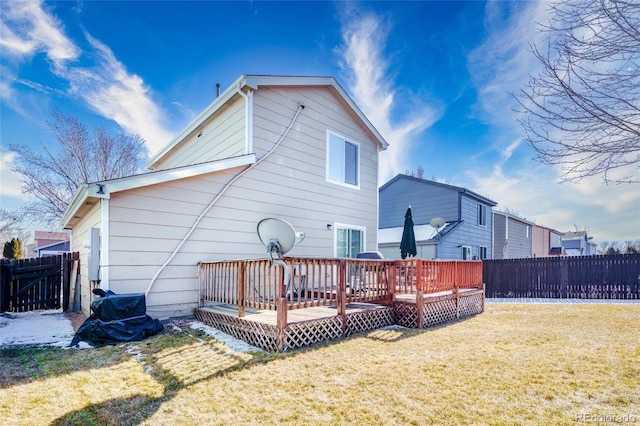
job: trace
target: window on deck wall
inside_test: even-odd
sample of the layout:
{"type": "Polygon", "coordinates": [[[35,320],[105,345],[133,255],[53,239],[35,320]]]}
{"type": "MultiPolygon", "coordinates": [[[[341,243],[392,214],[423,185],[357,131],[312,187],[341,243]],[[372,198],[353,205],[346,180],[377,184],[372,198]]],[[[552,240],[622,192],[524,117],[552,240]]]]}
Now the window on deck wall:
{"type": "Polygon", "coordinates": [[[364,238],[365,232],[364,228],[358,227],[353,227],[345,225],[336,225],[336,257],[355,258],[358,253],[364,250],[364,238]]]}
{"type": "Polygon", "coordinates": [[[483,259],[487,259],[487,256],[488,250],[486,246],[480,246],[479,249],[479,256],[481,260],[483,259]]]}
{"type": "Polygon", "coordinates": [[[339,135],[327,130],[327,180],[331,182],[354,187],[359,187],[360,149],[360,144],[354,141],[350,141],[339,135]]]}
{"type": "Polygon", "coordinates": [[[462,246],[462,260],[471,260],[472,258],[472,247],[468,246],[462,246]]]}

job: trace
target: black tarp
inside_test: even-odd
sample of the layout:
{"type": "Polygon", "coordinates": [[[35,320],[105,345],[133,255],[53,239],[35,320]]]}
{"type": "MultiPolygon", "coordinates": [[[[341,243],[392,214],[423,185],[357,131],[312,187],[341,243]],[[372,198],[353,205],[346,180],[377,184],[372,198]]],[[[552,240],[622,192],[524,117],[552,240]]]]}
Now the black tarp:
{"type": "Polygon", "coordinates": [[[121,342],[140,341],[161,331],[164,327],[158,320],[146,315],[146,303],[144,294],[116,294],[107,291],[104,296],[93,301],[91,305],[92,314],[78,329],[70,345],[75,347],[82,340],[93,346],[113,345],[121,342]]]}

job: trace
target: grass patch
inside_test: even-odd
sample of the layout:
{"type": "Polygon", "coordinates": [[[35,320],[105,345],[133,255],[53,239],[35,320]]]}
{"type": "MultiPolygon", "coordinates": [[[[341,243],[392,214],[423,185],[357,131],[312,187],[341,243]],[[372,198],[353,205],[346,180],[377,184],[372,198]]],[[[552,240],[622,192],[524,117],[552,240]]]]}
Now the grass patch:
{"type": "Polygon", "coordinates": [[[488,304],[484,314],[428,330],[376,330],[356,337],[287,354],[239,353],[193,329],[180,332],[171,329],[141,342],[89,350],[39,349],[0,350],[0,416],[5,424],[103,425],[246,424],[315,424],[322,425],[363,424],[419,425],[430,424],[575,424],[580,417],[621,416],[640,422],[640,363],[640,305],[546,305],[488,304]]]}

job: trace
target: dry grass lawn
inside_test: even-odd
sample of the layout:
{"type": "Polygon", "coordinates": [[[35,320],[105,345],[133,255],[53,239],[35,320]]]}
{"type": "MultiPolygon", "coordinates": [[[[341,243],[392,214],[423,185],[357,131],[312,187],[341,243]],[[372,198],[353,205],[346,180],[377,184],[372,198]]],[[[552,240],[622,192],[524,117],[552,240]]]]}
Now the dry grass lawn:
{"type": "Polygon", "coordinates": [[[590,423],[610,419],[609,423],[640,422],[640,305],[550,305],[488,304],[483,314],[444,326],[423,330],[378,330],[337,342],[287,354],[237,353],[205,335],[190,329],[180,332],[170,330],[142,342],[89,350],[25,349],[0,351],[0,422],[9,425],[214,425],[218,424],[373,425],[472,425],[563,424],[590,423]]]}

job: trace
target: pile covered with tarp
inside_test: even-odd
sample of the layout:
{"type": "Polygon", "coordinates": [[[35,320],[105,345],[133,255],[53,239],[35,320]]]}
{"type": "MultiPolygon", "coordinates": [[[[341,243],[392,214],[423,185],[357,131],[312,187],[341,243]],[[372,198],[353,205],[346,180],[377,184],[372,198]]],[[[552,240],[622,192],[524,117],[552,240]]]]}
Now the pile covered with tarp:
{"type": "Polygon", "coordinates": [[[76,347],[81,340],[93,346],[113,345],[122,342],[139,341],[156,334],[163,329],[163,325],[156,319],[155,320],[146,314],[146,302],[144,294],[116,294],[110,291],[93,290],[97,294],[103,296],[93,301],[91,305],[92,314],[78,329],[70,345],[76,347]]]}

